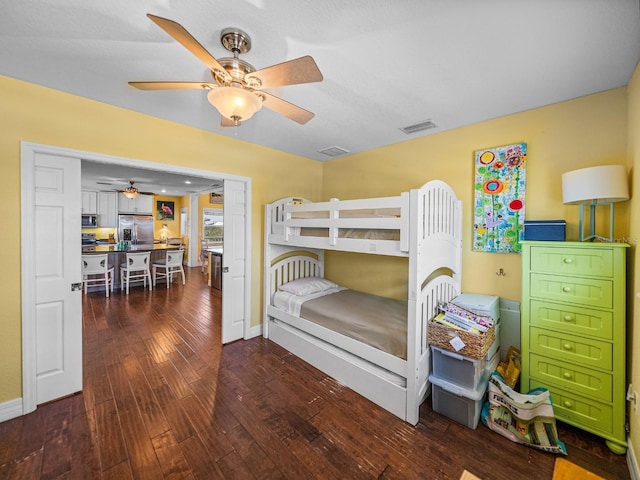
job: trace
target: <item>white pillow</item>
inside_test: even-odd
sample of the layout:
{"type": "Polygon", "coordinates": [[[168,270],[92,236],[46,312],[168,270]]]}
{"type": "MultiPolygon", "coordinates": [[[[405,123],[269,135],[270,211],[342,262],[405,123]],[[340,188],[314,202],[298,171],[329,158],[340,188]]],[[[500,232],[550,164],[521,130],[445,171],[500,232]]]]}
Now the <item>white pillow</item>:
{"type": "Polygon", "coordinates": [[[279,287],[279,290],[293,294],[302,296],[324,291],[328,289],[338,287],[338,285],[330,281],[320,277],[305,277],[284,284],[279,287]]]}

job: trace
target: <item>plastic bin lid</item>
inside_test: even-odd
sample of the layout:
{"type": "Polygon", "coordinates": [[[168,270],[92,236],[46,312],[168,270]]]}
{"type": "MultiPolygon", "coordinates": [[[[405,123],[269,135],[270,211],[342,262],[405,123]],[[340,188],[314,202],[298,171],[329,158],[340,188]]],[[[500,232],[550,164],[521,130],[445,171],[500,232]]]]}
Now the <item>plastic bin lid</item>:
{"type": "Polygon", "coordinates": [[[475,365],[479,364],[480,362],[484,360],[484,357],[477,359],[459,354],[449,350],[433,345],[431,345],[431,348],[438,351],[444,355],[455,359],[461,361],[466,361],[474,364],[475,365]]]}
{"type": "Polygon", "coordinates": [[[475,308],[485,310],[490,310],[499,300],[498,296],[485,295],[481,294],[465,293],[461,293],[452,300],[452,303],[458,304],[462,306],[467,306],[470,308],[475,308]]]}
{"type": "Polygon", "coordinates": [[[478,385],[477,389],[474,390],[465,388],[432,375],[429,376],[429,381],[434,384],[453,394],[467,398],[474,401],[482,399],[487,389],[490,372],[485,372],[481,380],[478,385]]]}
{"type": "Polygon", "coordinates": [[[557,219],[555,220],[525,220],[524,225],[525,223],[525,227],[528,225],[566,225],[566,221],[562,219],[557,219]]]}

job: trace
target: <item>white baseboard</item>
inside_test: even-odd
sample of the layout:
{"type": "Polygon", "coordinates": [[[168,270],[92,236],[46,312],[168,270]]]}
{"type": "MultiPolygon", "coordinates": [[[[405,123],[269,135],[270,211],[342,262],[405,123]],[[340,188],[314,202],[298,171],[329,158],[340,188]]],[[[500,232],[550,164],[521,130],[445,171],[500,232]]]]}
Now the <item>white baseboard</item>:
{"type": "Polygon", "coordinates": [[[262,335],[262,324],[256,326],[254,326],[250,328],[244,338],[246,340],[257,337],[262,335]]]}
{"type": "Polygon", "coordinates": [[[22,398],[19,398],[1,403],[0,404],[0,423],[23,415],[23,405],[22,398]]]}
{"type": "Polygon", "coordinates": [[[629,469],[630,475],[632,480],[640,480],[640,472],[632,443],[630,438],[627,438],[628,445],[627,454],[627,464],[629,469]]]}

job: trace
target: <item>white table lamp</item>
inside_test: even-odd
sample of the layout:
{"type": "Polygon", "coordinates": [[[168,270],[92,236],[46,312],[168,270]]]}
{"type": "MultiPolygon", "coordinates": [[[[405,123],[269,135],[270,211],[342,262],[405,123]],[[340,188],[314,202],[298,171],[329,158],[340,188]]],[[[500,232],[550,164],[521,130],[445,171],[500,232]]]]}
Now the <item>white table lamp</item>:
{"type": "Polygon", "coordinates": [[[579,169],[562,174],[563,204],[578,204],[580,208],[579,228],[580,232],[580,241],[592,241],[596,239],[609,242],[613,242],[614,208],[613,203],[629,200],[629,194],[626,170],[625,165],[608,165],[579,169]],[[608,205],[610,214],[609,237],[598,236],[595,231],[595,210],[597,205],[608,205]],[[585,204],[589,206],[589,230],[587,237],[584,231],[585,216],[584,208],[585,204]]]}

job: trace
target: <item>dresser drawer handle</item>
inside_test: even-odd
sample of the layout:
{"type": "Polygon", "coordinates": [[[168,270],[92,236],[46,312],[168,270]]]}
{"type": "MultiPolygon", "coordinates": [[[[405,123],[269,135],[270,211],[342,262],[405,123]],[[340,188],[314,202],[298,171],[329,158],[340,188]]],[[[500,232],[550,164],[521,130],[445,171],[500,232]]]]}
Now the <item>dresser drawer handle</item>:
{"type": "Polygon", "coordinates": [[[564,344],[563,346],[564,350],[572,350],[572,346],[569,344],[564,344]]]}
{"type": "Polygon", "coordinates": [[[567,293],[570,292],[571,292],[572,288],[568,286],[566,286],[562,288],[562,291],[567,293]]]}
{"type": "Polygon", "coordinates": [[[572,408],[573,405],[572,402],[568,401],[564,401],[563,404],[566,408],[572,408]]]}
{"type": "Polygon", "coordinates": [[[573,259],[571,258],[564,258],[563,262],[567,264],[571,264],[573,261],[573,259]]]}
{"type": "Polygon", "coordinates": [[[570,379],[572,378],[572,374],[569,372],[565,372],[564,374],[563,372],[563,377],[566,379],[570,379]]]}
{"type": "Polygon", "coordinates": [[[566,322],[573,322],[574,320],[573,316],[567,315],[563,317],[563,320],[566,322]]]}

